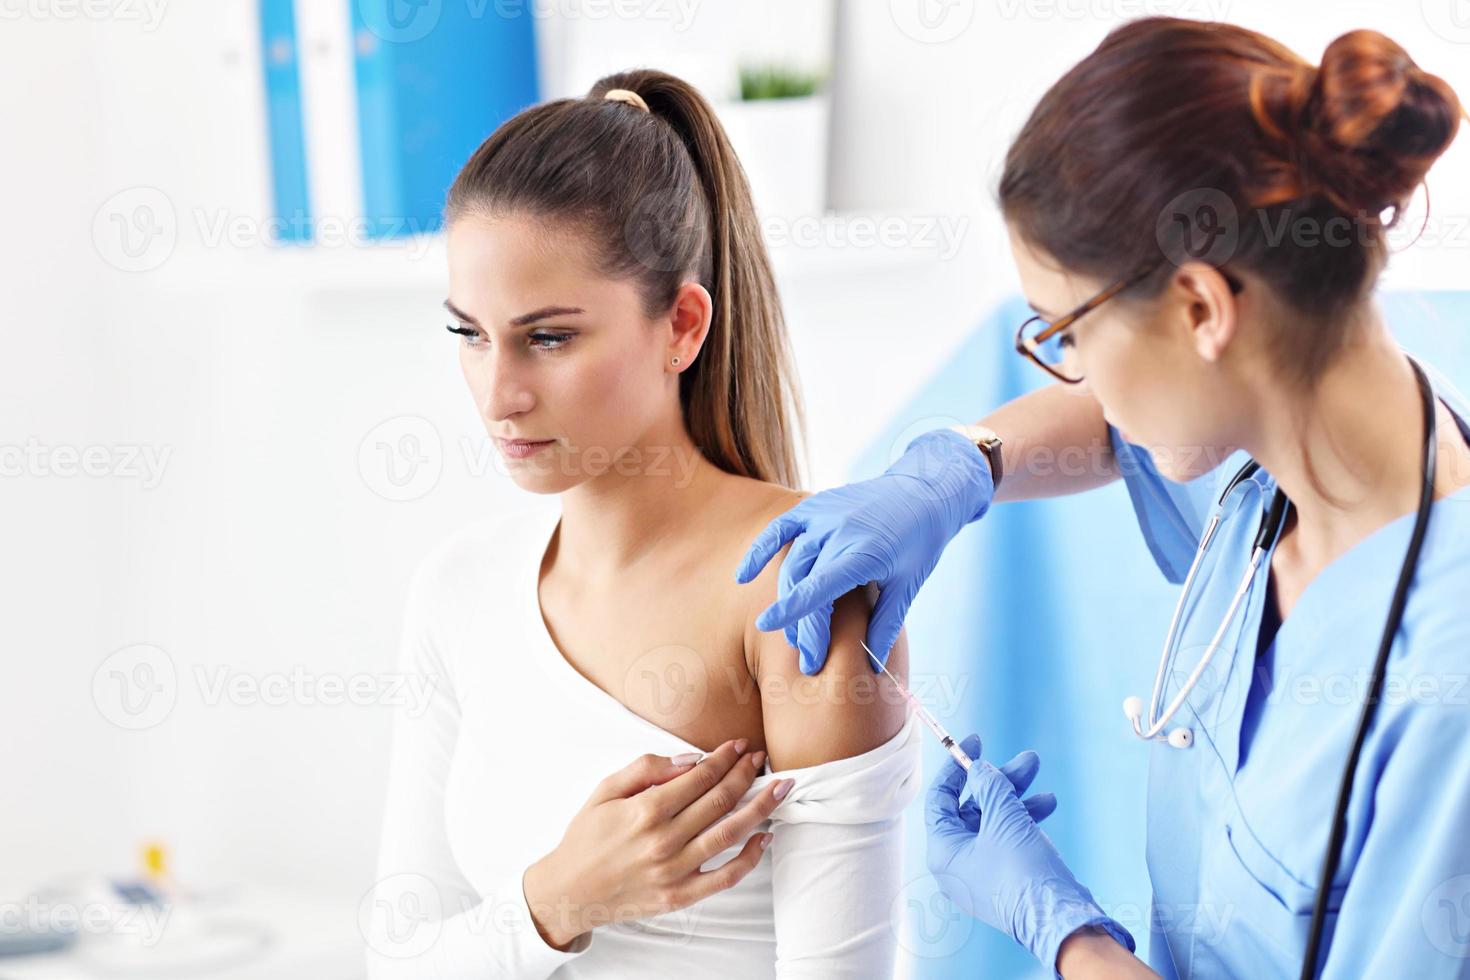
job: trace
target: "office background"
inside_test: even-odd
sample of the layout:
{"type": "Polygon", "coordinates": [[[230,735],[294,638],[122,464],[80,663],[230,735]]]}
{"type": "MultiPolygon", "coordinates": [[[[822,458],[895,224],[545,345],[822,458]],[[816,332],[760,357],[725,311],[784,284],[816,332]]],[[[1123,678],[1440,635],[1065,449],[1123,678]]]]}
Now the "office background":
{"type": "MultiPolygon", "coordinates": [[[[365,4],[173,3],[120,0],[91,6],[0,0],[0,187],[8,231],[0,241],[0,445],[35,449],[53,464],[0,477],[6,667],[0,710],[10,747],[0,823],[0,902],[61,876],[134,872],[143,841],[163,841],[178,879],[232,894],[280,919],[270,976],[358,976],[357,906],[371,883],[388,739],[387,707],[217,694],[233,678],[354,677],[391,671],[405,587],[418,558],[455,526],[526,499],[494,464],[437,311],[446,287],[442,237],[406,218],[390,229],[367,206],[433,180],[388,167],[331,106],[355,106],[361,126],[404,126],[350,84],[362,30],[385,45],[412,45],[413,17],[343,27],[365,4]],[[106,668],[157,664],[160,651],[176,674],[168,711],[148,725],[117,712],[97,685],[106,668]],[[295,33],[298,119],[272,75],[271,17],[295,33]],[[310,238],[277,219],[298,208],[316,209],[310,238]],[[92,450],[98,472],[57,473],[92,450]]],[[[913,2],[526,2],[534,27],[514,85],[543,97],[577,94],[606,71],[642,64],[686,75],[719,100],[756,180],[809,409],[809,488],[879,471],[917,430],[980,413],[1041,380],[1007,349],[1020,310],[1015,275],[990,195],[1008,142],[1041,92],[1117,23],[1145,12],[1225,19],[1270,32],[1314,61],[1330,39],[1355,26],[1381,29],[1464,93],[1470,93],[1470,14],[1459,0],[1279,4],[1264,0],[913,2]],[[823,72],[821,93],[783,118],[738,104],[738,67],[754,62],[823,72]],[[778,179],[786,146],[816,129],[789,184],[778,179]]],[[[1082,499],[1001,508],[960,537],[913,610],[915,668],[936,675],[930,703],[957,733],[980,730],[994,756],[1034,745],[1062,808],[1047,826],[1105,905],[1143,932],[1143,746],[1128,738],[1119,703],[1146,687],[1173,598],[1133,530],[1125,493],[1116,485],[1082,499]]],[[[1470,244],[1470,151],[1463,137],[1432,175],[1434,225],[1392,264],[1384,284],[1392,320],[1462,388],[1470,388],[1470,302],[1463,290],[1470,244]]],[[[908,823],[912,892],[905,895],[900,976],[1024,976],[1038,971],[1007,943],[942,913],[923,877],[921,804],[908,823]]],[[[483,108],[454,102],[444,124],[483,108]]],[[[463,11],[442,0],[443,27],[463,11]]]]}

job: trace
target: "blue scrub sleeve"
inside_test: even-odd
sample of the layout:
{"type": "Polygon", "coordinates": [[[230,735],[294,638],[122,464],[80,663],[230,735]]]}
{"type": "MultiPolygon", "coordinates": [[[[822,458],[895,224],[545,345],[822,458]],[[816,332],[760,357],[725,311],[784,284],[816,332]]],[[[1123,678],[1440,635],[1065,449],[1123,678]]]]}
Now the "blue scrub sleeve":
{"type": "Polygon", "coordinates": [[[1203,531],[1216,500],[1217,470],[1185,483],[1175,482],[1160,475],[1147,449],[1127,441],[1116,427],[1109,424],[1108,431],[1117,465],[1125,482],[1139,525],[1152,556],[1168,581],[1175,584],[1182,583],[1195,556],[1203,531]]]}
{"type": "MultiPolygon", "coordinates": [[[[1325,980],[1381,976],[1470,977],[1470,839],[1466,815],[1470,813],[1470,714],[1458,698],[1436,705],[1415,704],[1390,722],[1402,722],[1403,730],[1382,770],[1373,797],[1371,826],[1345,892],[1320,976],[1325,980]]],[[[1441,692],[1457,688],[1458,678],[1442,678],[1441,692]]],[[[1367,759],[1358,780],[1368,776],[1367,759]]]]}

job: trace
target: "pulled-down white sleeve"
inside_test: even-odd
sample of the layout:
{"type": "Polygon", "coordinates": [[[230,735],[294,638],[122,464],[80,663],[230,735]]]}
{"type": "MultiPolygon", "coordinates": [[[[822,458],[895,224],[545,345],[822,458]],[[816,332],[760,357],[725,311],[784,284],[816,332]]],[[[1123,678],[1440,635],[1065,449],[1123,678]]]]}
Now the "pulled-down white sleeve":
{"type": "Polygon", "coordinates": [[[867,978],[892,976],[899,933],[891,919],[892,904],[902,888],[903,810],[918,795],[921,779],[921,745],[917,719],[910,713],[902,729],[885,744],[859,756],[763,777],[761,782],[791,777],[796,780],[791,792],[771,816],[771,858],[778,978],[867,978]]]}
{"type": "Polygon", "coordinates": [[[489,978],[544,980],[564,963],[584,953],[593,943],[591,932],[579,938],[567,952],[549,946],[536,930],[522,888],[523,869],[503,879],[487,895],[474,890],[454,858],[446,832],[445,789],[460,728],[460,708],[436,624],[446,622],[432,613],[435,594],[443,592],[435,584],[430,561],[415,575],[406,606],[398,669],[408,684],[422,684],[431,691],[426,703],[395,707],[386,805],[375,885],[359,911],[370,980],[485,980],[489,978]]]}

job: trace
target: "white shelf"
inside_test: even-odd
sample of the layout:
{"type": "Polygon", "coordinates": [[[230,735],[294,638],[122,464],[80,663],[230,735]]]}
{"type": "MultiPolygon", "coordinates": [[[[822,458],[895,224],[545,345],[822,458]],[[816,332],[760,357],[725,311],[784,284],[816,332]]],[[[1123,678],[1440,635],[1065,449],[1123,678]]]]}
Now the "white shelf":
{"type": "MultiPolygon", "coordinates": [[[[290,245],[208,249],[182,244],[158,269],[140,275],[170,289],[217,291],[283,291],[308,294],[383,293],[431,294],[441,298],[447,289],[447,251],[443,233],[368,245],[290,245]]],[[[954,258],[946,235],[954,232],[935,217],[892,212],[814,216],[789,222],[768,218],[764,226],[776,233],[769,247],[778,284],[785,285],[812,280],[873,276],[912,270],[954,258]]]]}

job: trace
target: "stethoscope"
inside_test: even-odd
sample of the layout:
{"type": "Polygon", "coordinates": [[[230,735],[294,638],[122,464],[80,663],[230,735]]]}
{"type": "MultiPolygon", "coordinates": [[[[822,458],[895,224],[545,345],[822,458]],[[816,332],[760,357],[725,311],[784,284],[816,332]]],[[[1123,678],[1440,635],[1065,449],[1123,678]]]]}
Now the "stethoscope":
{"type": "Polygon", "coordinates": [[[1223,508],[1234,490],[1258,471],[1260,465],[1251,459],[1236,473],[1220,496],[1214,513],[1204,533],[1178,599],[1166,636],[1149,703],[1147,729],[1142,725],[1143,703],[1138,696],[1125,699],[1123,710],[1130,720],[1135,734],[1142,739],[1164,741],[1176,748],[1189,748],[1193,743],[1193,731],[1187,727],[1177,727],[1165,734],[1164,728],[1182,706],[1211,662],[1244,597],[1250,589],[1262,560],[1282,526],[1289,503],[1288,498],[1278,488],[1264,514],[1254,542],[1249,563],[1222,621],[1196,666],[1160,717],[1158,709],[1167,677],[1176,653],[1183,610],[1191,594],[1194,579],[1223,516],[1223,508]]]}
{"type": "MultiPolygon", "coordinates": [[[[1330,886],[1336,874],[1346,827],[1345,816],[1360,755],[1380,697],[1390,647],[1398,631],[1427,526],[1437,469],[1437,423],[1434,394],[1425,373],[1413,358],[1409,359],[1421,393],[1425,433],[1422,461],[1422,482],[1416,518],[1378,650],[1369,687],[1346,766],[1342,774],[1329,842],[1317,891],[1301,973],[1303,980],[1315,977],[1330,886]]],[[[1254,541],[1250,561],[1218,629],[1193,671],[1160,715],[1158,707],[1178,643],[1182,615],[1196,575],[1223,514],[1224,507],[1232,492],[1256,473],[1260,466],[1252,459],[1237,472],[1221,494],[1184,583],[1169,626],[1151,694],[1146,728],[1143,722],[1143,701],[1135,695],[1125,700],[1124,710],[1138,738],[1156,740],[1184,750],[1193,744],[1193,730],[1179,726],[1165,733],[1164,729],[1186,701],[1215,654],[1281,525],[1291,503],[1280,489],[1275,489],[1254,541]]]]}

